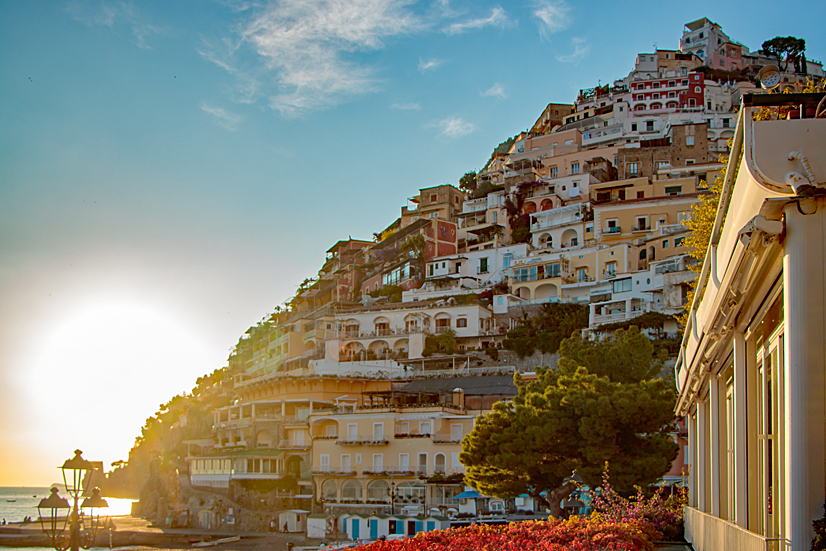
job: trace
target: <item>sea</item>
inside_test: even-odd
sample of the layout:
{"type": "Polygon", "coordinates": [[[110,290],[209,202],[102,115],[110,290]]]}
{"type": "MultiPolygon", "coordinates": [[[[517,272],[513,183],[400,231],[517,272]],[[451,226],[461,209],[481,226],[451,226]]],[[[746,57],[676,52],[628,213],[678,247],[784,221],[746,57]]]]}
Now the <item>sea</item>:
{"type": "MultiPolygon", "coordinates": [[[[38,523],[38,511],[37,506],[41,499],[48,497],[51,488],[45,487],[0,487],[0,521],[19,523],[27,516],[31,517],[33,522],[38,523]]],[[[108,507],[105,513],[109,516],[121,516],[130,514],[132,504],[134,500],[128,499],[105,497],[108,507]]],[[[23,551],[50,551],[46,548],[26,547],[23,551]]],[[[61,488],[59,495],[68,499],[68,494],[61,488]]],[[[0,549],[18,549],[0,546],[0,549]]]]}

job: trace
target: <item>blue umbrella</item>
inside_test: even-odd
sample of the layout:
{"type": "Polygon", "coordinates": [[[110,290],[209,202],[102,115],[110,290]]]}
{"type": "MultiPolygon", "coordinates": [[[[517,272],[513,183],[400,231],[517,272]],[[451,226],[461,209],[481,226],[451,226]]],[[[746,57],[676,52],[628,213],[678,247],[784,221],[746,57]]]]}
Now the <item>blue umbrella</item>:
{"type": "Polygon", "coordinates": [[[474,498],[485,497],[477,491],[473,490],[468,490],[457,495],[452,499],[463,499],[474,498]]]}

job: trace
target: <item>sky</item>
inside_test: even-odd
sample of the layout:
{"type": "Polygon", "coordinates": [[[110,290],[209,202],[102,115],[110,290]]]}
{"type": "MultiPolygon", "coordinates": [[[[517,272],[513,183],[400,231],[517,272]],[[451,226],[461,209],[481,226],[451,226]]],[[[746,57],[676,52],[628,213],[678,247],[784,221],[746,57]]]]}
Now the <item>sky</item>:
{"type": "Polygon", "coordinates": [[[776,35],[806,38],[809,58],[824,59],[826,2],[787,0],[780,9],[775,2],[631,2],[539,0],[525,2],[366,0],[233,0],[0,2],[0,486],[49,484],[61,478],[57,467],[79,447],[86,458],[110,463],[126,457],[145,420],[174,395],[193,389],[197,377],[226,365],[227,355],[244,331],[290,297],[304,278],[316,275],[327,249],[340,239],[368,239],[391,223],[419,188],[456,182],[465,171],[481,168],[496,145],[532,125],[548,102],[573,103],[579,90],[626,76],[638,53],[677,47],[684,24],[705,16],[717,22],[731,37],[754,49],[776,35]]]}

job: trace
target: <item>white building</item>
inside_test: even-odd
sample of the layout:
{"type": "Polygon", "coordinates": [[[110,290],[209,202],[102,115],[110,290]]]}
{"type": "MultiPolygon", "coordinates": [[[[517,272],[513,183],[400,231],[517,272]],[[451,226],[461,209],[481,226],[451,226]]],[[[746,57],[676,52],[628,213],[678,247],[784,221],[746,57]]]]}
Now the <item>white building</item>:
{"type": "Polygon", "coordinates": [[[737,124],[733,150],[707,255],[698,282],[699,292],[692,303],[676,370],[679,395],[676,414],[687,417],[690,465],[689,502],[685,516],[685,536],[697,551],[733,549],[807,551],[813,539],[812,521],[822,517],[826,488],[826,196],[826,119],[796,118],[801,111],[811,116],[824,94],[792,95],[745,95],[737,124]],[[774,109],[783,102],[791,103],[795,119],[753,121],[753,113],[764,105],[774,109]],[[740,151],[743,159],[735,172],[740,151]]]}

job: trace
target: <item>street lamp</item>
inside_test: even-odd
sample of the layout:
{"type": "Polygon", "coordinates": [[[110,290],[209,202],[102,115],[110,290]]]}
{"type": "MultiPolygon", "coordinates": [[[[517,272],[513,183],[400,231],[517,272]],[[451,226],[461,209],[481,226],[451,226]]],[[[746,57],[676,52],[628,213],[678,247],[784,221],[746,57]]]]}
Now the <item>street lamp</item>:
{"type": "Polygon", "coordinates": [[[59,551],[77,551],[82,547],[87,550],[92,547],[98,533],[106,522],[101,520],[100,513],[95,514],[96,509],[108,506],[107,502],[100,496],[99,489],[95,488],[92,494],[79,504],[79,500],[83,495],[85,476],[93,470],[92,463],[82,458],[82,451],[76,450],[73,459],[66,460],[61,468],[66,491],[73,500],[72,508],[66,499],[59,496],[57,488],[52,488],[50,496],[42,500],[38,506],[38,512],[42,528],[50,538],[53,547],[59,551]],[[84,529],[84,514],[80,512],[88,508],[89,529],[84,529]],[[59,514],[61,509],[72,509],[64,516],[59,514]],[[64,533],[68,523],[69,535],[64,533]]]}
{"type": "Polygon", "coordinates": [[[391,481],[390,483],[390,487],[387,491],[387,495],[391,498],[391,515],[395,517],[395,501],[398,495],[397,490],[395,483],[391,481]]]}

